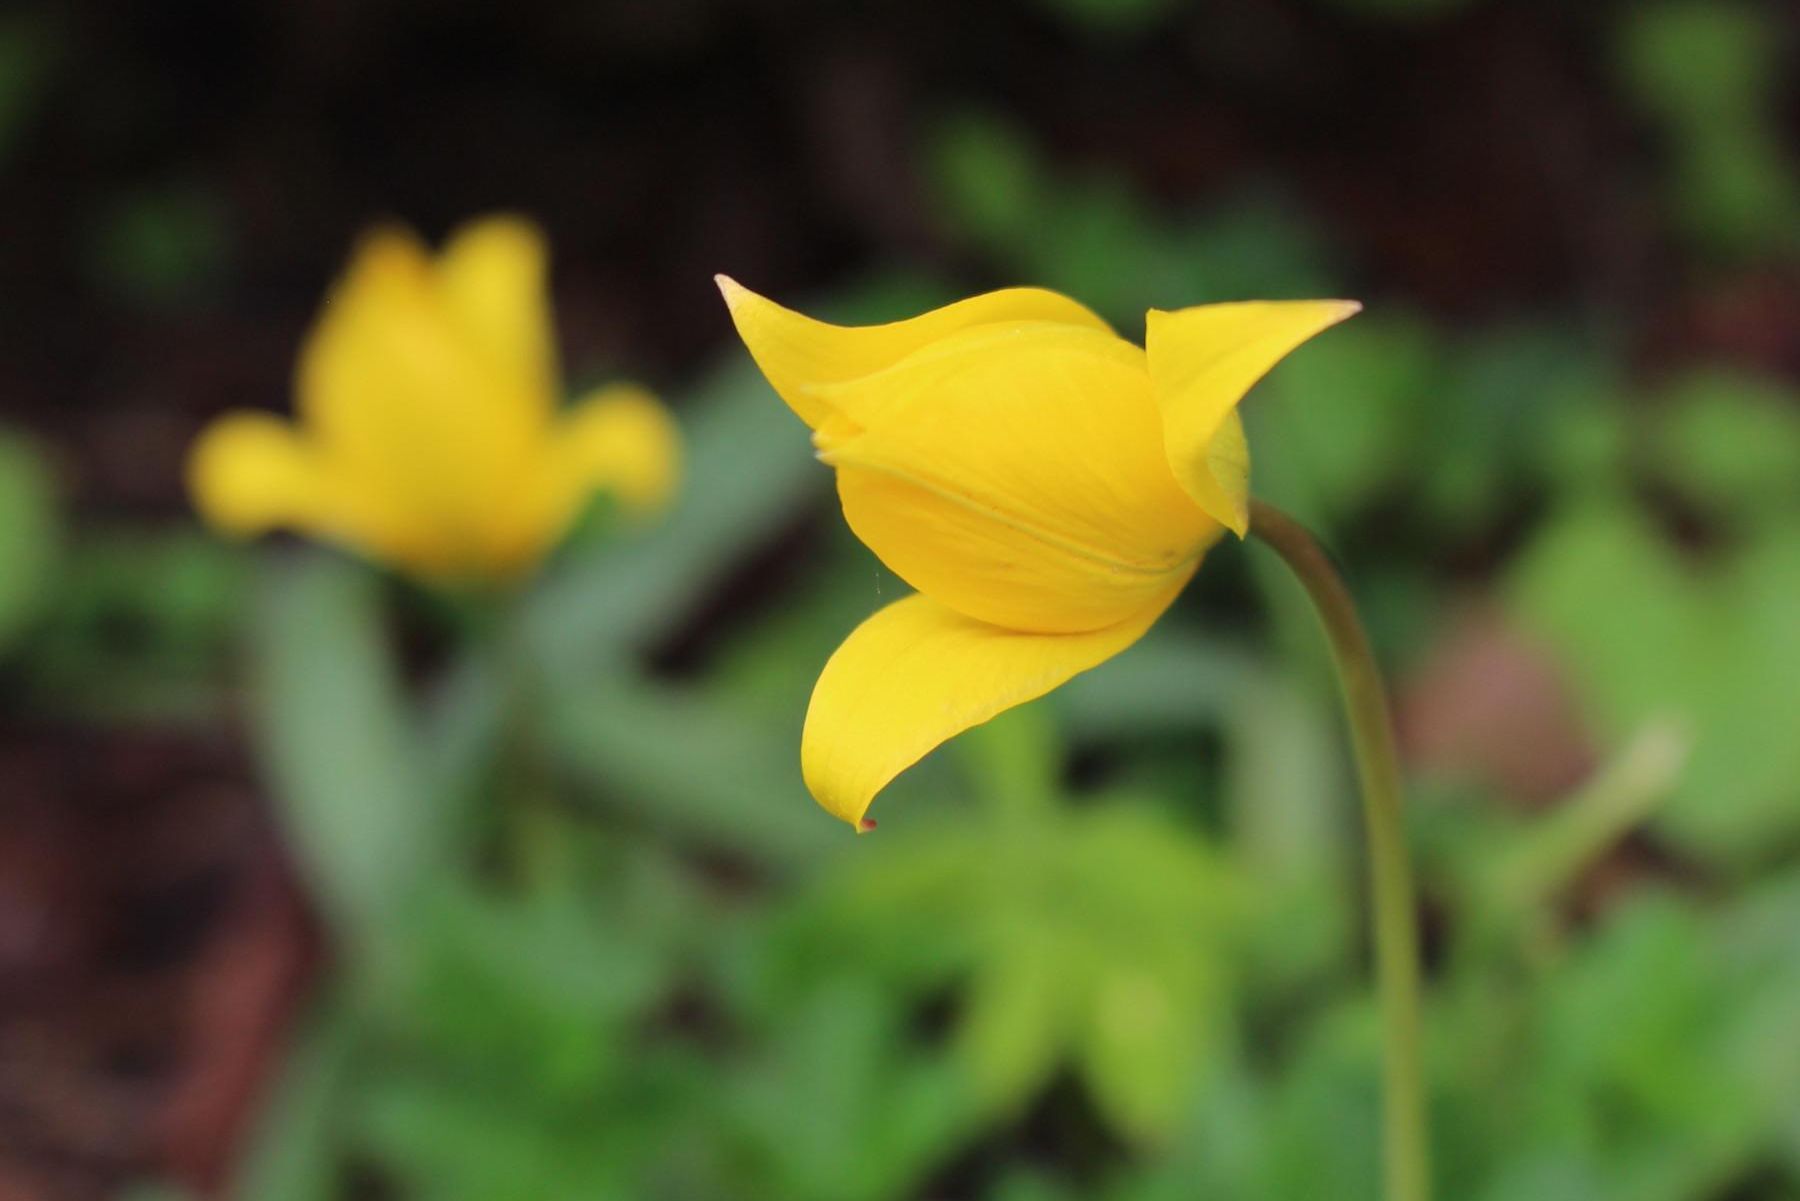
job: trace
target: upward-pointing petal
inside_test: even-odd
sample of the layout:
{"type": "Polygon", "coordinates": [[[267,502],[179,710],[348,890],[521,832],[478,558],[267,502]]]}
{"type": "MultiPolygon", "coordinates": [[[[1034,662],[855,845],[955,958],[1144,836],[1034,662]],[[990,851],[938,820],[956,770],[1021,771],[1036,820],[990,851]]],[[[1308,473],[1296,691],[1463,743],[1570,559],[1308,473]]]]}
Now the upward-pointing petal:
{"type": "Polygon", "coordinates": [[[522,395],[547,412],[558,391],[553,329],[546,283],[548,253],[542,232],[522,218],[500,216],[478,219],[455,232],[437,262],[437,289],[458,328],[499,373],[516,382],[522,395]]]}
{"type": "Polygon", "coordinates": [[[1038,288],[1012,288],[979,295],[903,321],[871,326],[840,326],[812,319],[752,292],[725,275],[715,277],[739,334],[760,369],[783,400],[811,427],[817,429],[839,409],[816,394],[817,389],[850,381],[890,366],[932,342],[966,329],[1001,322],[1055,322],[1111,332],[1104,321],[1080,304],[1057,293],[1038,288]]]}
{"type": "Polygon", "coordinates": [[[1126,649],[1147,631],[1180,590],[1176,589],[1117,626],[1077,634],[1028,634],[970,619],[920,593],[890,604],[862,623],[830,658],[813,692],[802,739],[802,769],[808,788],[825,809],[859,829],[873,797],[899,773],[948,739],[1015,706],[1038,697],[1126,649]]]}
{"type": "Polygon", "coordinates": [[[1360,311],[1356,301],[1324,300],[1291,302],[1247,302],[1198,306],[1171,312],[1152,310],[1147,315],[1146,347],[1149,370],[1163,418],[1165,448],[1176,479],[1203,510],[1242,537],[1248,529],[1248,452],[1235,409],[1248,390],[1281,359],[1312,336],[1360,311]]]}

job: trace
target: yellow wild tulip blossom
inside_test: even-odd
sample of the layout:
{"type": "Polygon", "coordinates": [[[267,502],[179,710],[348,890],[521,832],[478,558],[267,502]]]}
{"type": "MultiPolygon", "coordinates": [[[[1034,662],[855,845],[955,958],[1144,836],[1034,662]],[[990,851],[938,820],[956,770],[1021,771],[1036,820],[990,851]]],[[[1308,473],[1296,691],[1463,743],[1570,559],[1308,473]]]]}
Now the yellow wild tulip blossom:
{"type": "Polygon", "coordinates": [[[553,547],[595,491],[608,490],[629,513],[655,509],[670,497],[679,469],[679,435],[666,409],[647,391],[626,383],[600,388],[559,412],[560,386],[546,284],[546,249],[540,231],[521,219],[492,216],[460,229],[436,258],[409,232],[385,228],[366,235],[302,347],[295,378],[297,424],[258,411],[225,414],[202,433],[189,456],[188,483],[197,508],[210,525],[237,537],[285,527],[346,547],[421,577],[442,581],[504,581],[527,573],[553,547]]]}
{"type": "Polygon", "coordinates": [[[893,325],[843,328],[804,317],[721,277],[719,283],[739,334],[776,392],[811,427],[819,458],[835,469],[839,497],[851,530],[916,591],[862,622],[831,657],[813,691],[802,738],[802,768],[809,790],[828,811],[862,831],[871,800],[892,778],[950,737],[1048,691],[1130,647],[1167,610],[1222,532],[1249,528],[1248,451],[1236,405],[1255,382],[1301,342],[1360,310],[1358,303],[1340,300],[1219,304],[1148,314],[1146,347],[1129,344],[1088,309],[1056,293],[1035,289],[993,291],[893,325]]]}

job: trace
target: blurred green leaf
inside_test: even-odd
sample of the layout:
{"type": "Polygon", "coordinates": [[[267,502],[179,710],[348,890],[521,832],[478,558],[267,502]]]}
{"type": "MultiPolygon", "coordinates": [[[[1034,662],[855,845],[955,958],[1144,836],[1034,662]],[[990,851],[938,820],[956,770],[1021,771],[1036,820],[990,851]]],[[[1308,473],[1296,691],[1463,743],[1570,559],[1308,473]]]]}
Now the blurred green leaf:
{"type": "Polygon", "coordinates": [[[585,1201],[590,1198],[640,1196],[641,1177],[656,1154],[664,1131],[655,1105],[637,1097],[594,1098],[588,1108],[547,1107],[539,1097],[471,1085],[465,1078],[440,1077],[429,1072],[394,1074],[368,1089],[356,1116],[358,1130],[373,1160],[409,1186],[406,1194],[455,1201],[585,1201]],[[604,1123],[594,1121],[595,1111],[608,1115],[604,1123]]]}
{"type": "Polygon", "coordinates": [[[906,996],[920,997],[953,986],[963,999],[950,1040],[983,1124],[1016,1117],[1064,1065],[1076,1070],[1110,1128],[1142,1145],[1155,1145],[1170,1137],[1206,1064],[1232,1026],[1225,980],[1241,916],[1238,888],[1230,869],[1205,844],[1137,798],[1108,797],[1080,809],[1041,794],[1059,757],[1038,705],[964,735],[958,748],[984,784],[982,810],[955,823],[912,827],[902,836],[877,833],[868,849],[823,875],[796,904],[778,955],[792,965],[781,988],[789,996],[858,965],[906,996]]]}
{"type": "Polygon", "coordinates": [[[1651,449],[1658,472],[1679,488],[1686,499],[1736,521],[1768,523],[1787,521],[1800,505],[1800,411],[1791,392],[1771,382],[1718,370],[1690,372],[1673,383],[1651,432],[1651,449]]]}
{"type": "Polygon", "coordinates": [[[1568,1105],[1560,1131],[1537,1130],[1542,1142],[1561,1136],[1591,1148],[1608,1184],[1601,1196],[1653,1199],[1712,1195],[1751,1162],[1757,1122],[1757,1099],[1743,1088],[1734,1064],[1720,1054],[1735,1019],[1734,983],[1720,974],[1706,925],[1695,912],[1664,897],[1647,896],[1621,908],[1566,970],[1547,982],[1541,1001],[1543,1025],[1538,1087],[1568,1105]]]}
{"type": "Polygon", "coordinates": [[[1726,557],[1707,579],[1684,561],[1650,524],[1623,501],[1595,501],[1560,516],[1529,547],[1513,568],[1510,596],[1525,625],[1546,637],[1573,670],[1573,682],[1604,727],[1616,735],[1653,718],[1675,717],[1694,733],[1693,757],[1660,821],[1687,845],[1710,858],[1752,863],[1800,828],[1800,812],[1792,803],[1800,788],[1800,751],[1788,722],[1800,673],[1800,612],[1791,601],[1800,585],[1800,536],[1780,531],[1726,557]]]}
{"type": "Polygon", "coordinates": [[[4,655],[46,605],[54,582],[61,539],[61,519],[54,481],[34,445],[20,438],[0,433],[0,655],[4,655]]]}
{"type": "Polygon", "coordinates": [[[1295,299],[1341,294],[1334,249],[1319,223],[1294,197],[1274,186],[1258,185],[1228,196],[1204,209],[1179,214],[1152,257],[1162,265],[1147,298],[1138,300],[1138,309],[1153,305],[1165,308],[1262,298],[1295,299]]]}
{"type": "Polygon", "coordinates": [[[1059,796],[1062,753],[1057,728],[1043,703],[1029,703],[1001,714],[965,733],[956,744],[965,775],[996,813],[1006,814],[1006,820],[1030,822],[1053,808],[1059,796]]]}
{"type": "Polygon", "coordinates": [[[1791,716],[1800,692],[1800,604],[1800,529],[1784,528],[1752,544],[1720,566],[1711,593],[1710,640],[1694,634],[1694,641],[1713,650],[1712,669],[1691,695],[1701,714],[1692,762],[1666,818],[1667,823],[1689,843],[1711,855],[1761,862],[1800,831],[1800,740],[1793,738],[1791,716]]]}
{"type": "MultiPolygon", "coordinates": [[[[869,1201],[906,1196],[932,1168],[973,1135],[959,1075],[939,1056],[920,1054],[904,1036],[904,1014],[891,998],[868,982],[846,977],[821,989],[789,1012],[766,1052],[738,1082],[728,1108],[749,1158],[752,1180],[768,1180],[764,1195],[803,1201],[869,1201]]],[[[734,1195],[756,1194],[740,1177],[734,1195]]]]}
{"type": "Polygon", "coordinates": [[[1623,500],[1600,498],[1555,515],[1511,567],[1510,596],[1526,627],[1548,637],[1575,671],[1575,684],[1616,732],[1669,712],[1696,718],[1692,703],[1711,656],[1708,615],[1693,576],[1652,525],[1623,500]]]}
{"type": "Polygon", "coordinates": [[[1542,424],[1536,432],[1538,444],[1526,455],[1525,468],[1541,477],[1551,490],[1568,495],[1603,493],[1624,485],[1637,428],[1631,413],[1613,392],[1609,381],[1597,378],[1588,383],[1578,378],[1573,387],[1557,387],[1558,402],[1542,415],[1542,424]]]}
{"type": "Polygon", "coordinates": [[[418,912],[411,955],[417,966],[406,991],[388,999],[392,1019],[409,1039],[424,1043],[437,1061],[518,1079],[524,1088],[549,1101],[577,1097],[625,1071],[629,1048],[620,1039],[622,1027],[646,1011],[669,984],[671,946],[655,947],[614,927],[614,915],[602,906],[538,892],[514,898],[452,884],[427,891],[418,912]]]}
{"type": "Polygon", "coordinates": [[[1443,389],[1443,369],[1428,329],[1414,318],[1383,313],[1362,315],[1295,351],[1256,391],[1247,410],[1254,427],[1255,469],[1260,482],[1319,529],[1340,526],[1380,494],[1421,469],[1416,457],[1434,452],[1420,434],[1436,423],[1432,409],[1443,389]]]}
{"type": "Polygon", "coordinates": [[[1026,925],[1004,944],[996,946],[969,979],[957,1036],[957,1056],[969,1075],[979,1103],[986,1111],[1010,1115],[1041,1091],[1062,1062],[1082,1016],[1075,1005],[1076,991],[1065,976],[1079,967],[1064,960],[1064,947],[1047,932],[1026,925]]]}
{"type": "Polygon", "coordinates": [[[1052,189],[1034,150],[1013,124],[988,114],[970,111],[956,114],[942,121],[933,132],[927,152],[939,194],[939,207],[948,213],[964,236],[992,253],[1016,254],[1043,217],[1044,200],[1052,189]]]}
{"type": "Polygon", "coordinates": [[[1246,194],[1179,221],[1160,215],[1124,176],[1099,168],[1054,174],[1020,128],[1000,116],[966,111],[945,119],[934,133],[929,158],[939,205],[953,233],[979,248],[1009,275],[1068,293],[1116,324],[1127,337],[1141,338],[1143,313],[1150,307],[1176,308],[1214,301],[1325,294],[1332,290],[1321,264],[1328,257],[1314,226],[1279,195],[1246,194]]]}
{"type": "Polygon", "coordinates": [[[162,723],[215,716],[224,703],[220,682],[240,621],[250,563],[241,551],[186,527],[158,530],[127,528],[82,529],[64,539],[53,600],[34,632],[25,669],[41,704],[89,719],[162,723]]]}
{"type": "Polygon", "coordinates": [[[1258,1165],[1267,1155],[1267,1143],[1273,1133],[1264,1088],[1236,1057],[1222,1058],[1218,1069],[1199,1079],[1199,1095],[1175,1139],[1162,1154],[1127,1165],[1101,1194],[1108,1201],[1182,1201],[1195,1196],[1244,1197],[1273,1195],[1256,1184],[1258,1165]]]}
{"type": "Polygon", "coordinates": [[[1379,1037],[1372,1008],[1361,998],[1321,1014],[1301,1032],[1302,1041],[1276,1084],[1268,1113],[1269,1130],[1256,1171],[1261,1183],[1260,1195],[1291,1201],[1330,1196],[1335,1201],[1373,1201],[1379,1195],[1380,1163],[1379,1037]]]}
{"type": "Polygon", "coordinates": [[[1357,908],[1345,903],[1358,889],[1351,870],[1351,850],[1359,837],[1354,777],[1337,724],[1339,720],[1330,694],[1313,696],[1289,678],[1268,675],[1241,690],[1231,713],[1225,793],[1228,826],[1236,865],[1256,880],[1260,902],[1253,907],[1255,934],[1246,940],[1248,954],[1283,987],[1305,982],[1344,965],[1357,927],[1357,908]]]}
{"type": "Polygon", "coordinates": [[[1254,685],[1262,670],[1255,658],[1225,638],[1198,635],[1165,622],[1154,628],[1143,640],[1100,669],[1080,675],[1056,692],[1048,703],[1064,716],[1069,736],[1081,742],[1107,743],[1211,727],[1228,718],[1245,690],[1254,685]]]}
{"type": "Polygon", "coordinates": [[[1783,142],[1778,120],[1779,89],[1785,77],[1781,49],[1784,34],[1774,8],[1725,0],[1665,0],[1621,10],[1619,58],[1625,83],[1641,105],[1662,123],[1673,162],[1674,196],[1680,217],[1690,232],[1721,252],[1740,257],[1800,251],[1800,181],[1783,142]]]}
{"type": "Polygon", "coordinates": [[[985,1194],[985,1201],[1071,1201],[1076,1196],[1073,1185],[1067,1184],[1044,1172],[1025,1169],[1008,1174],[985,1194]]]}
{"type": "Polygon", "coordinates": [[[1429,431],[1419,444],[1418,461],[1422,474],[1419,514],[1448,532],[1468,532],[1494,520],[1522,477],[1543,465],[1546,439],[1567,428],[1561,410],[1593,406],[1609,396],[1610,374],[1598,347],[1572,335],[1562,326],[1526,325],[1496,329],[1469,340],[1450,356],[1441,394],[1431,398],[1429,431]]]}
{"type": "Polygon", "coordinates": [[[823,549],[798,567],[807,582],[801,589],[789,589],[767,601],[761,612],[733,614],[733,622],[746,624],[711,655],[704,685],[717,700],[748,716],[775,713],[803,714],[813,687],[826,661],[851,630],[876,610],[912,591],[851,534],[846,524],[833,515],[823,549]]]}
{"type": "Polygon", "coordinates": [[[790,870],[827,855],[834,840],[841,845],[849,832],[821,813],[809,799],[799,773],[797,727],[785,738],[773,727],[742,718],[697,694],[623,676],[590,687],[558,689],[546,702],[543,739],[564,769],[587,784],[590,794],[618,812],[741,855],[767,867],[790,870]]]}
{"type": "Polygon", "coordinates": [[[1580,873],[1647,819],[1668,796],[1686,768],[1692,738],[1683,724],[1667,720],[1650,722],[1633,735],[1616,757],[1598,770],[1590,780],[1546,814],[1505,838],[1483,840],[1467,848],[1477,858],[1465,864],[1460,886],[1474,892],[1486,913],[1471,914],[1468,920],[1477,925],[1486,919],[1513,920],[1523,913],[1544,910],[1558,894],[1577,882],[1580,873]]]}
{"type": "Polygon", "coordinates": [[[1142,969],[1111,970],[1092,982],[1092,1005],[1078,1044],[1082,1074],[1101,1112],[1115,1127],[1147,1145],[1165,1144],[1172,1136],[1202,1073],[1208,1068],[1208,1052],[1220,1037],[1225,997],[1214,994],[1215,982],[1184,979],[1181,960],[1171,958],[1142,969]]]}
{"type": "Polygon", "coordinates": [[[378,956],[399,934],[402,913],[427,867],[441,854],[444,825],[427,792],[422,752],[387,635],[378,579],[359,565],[321,552],[272,564],[262,584],[250,631],[255,735],[291,843],[337,934],[363,955],[378,956]]]}

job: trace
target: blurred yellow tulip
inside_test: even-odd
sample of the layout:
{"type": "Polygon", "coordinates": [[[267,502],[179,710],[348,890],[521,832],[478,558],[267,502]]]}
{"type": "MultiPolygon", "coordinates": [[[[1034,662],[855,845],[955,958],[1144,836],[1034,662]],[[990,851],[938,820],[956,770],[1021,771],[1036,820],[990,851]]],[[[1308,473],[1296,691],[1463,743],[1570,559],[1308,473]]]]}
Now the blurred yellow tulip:
{"type": "Polygon", "coordinates": [[[595,491],[611,492],[626,511],[655,510],[671,495],[679,472],[680,440],[670,415],[650,393],[631,384],[603,387],[559,412],[559,382],[546,286],[546,249],[539,230],[521,219],[493,216],[458,231],[436,258],[409,232],[384,228],[365,236],[302,348],[296,374],[297,424],[260,412],[226,413],[201,434],[190,455],[187,480],[195,505],[209,524],[238,537],[284,527],[337,543],[422,577],[437,580],[505,580],[527,573],[553,547],[595,491]]]}
{"type": "Polygon", "coordinates": [[[1247,302],[1149,313],[1145,349],[1124,341],[1091,311],[1052,291],[1012,289],[981,295],[896,324],[850,329],[806,318],[721,277],[719,283],[741,338],[776,391],[812,429],[820,459],[835,468],[845,518],[858,536],[918,593],[886,606],[853,631],[828,662],[812,695],[801,744],[807,786],[827,810],[861,830],[872,798],[897,774],[952,736],[1056,687],[1135,643],[1174,600],[1223,530],[1247,530],[1249,453],[1236,406],[1251,386],[1294,347],[1361,308],[1351,301],[1247,302]]]}

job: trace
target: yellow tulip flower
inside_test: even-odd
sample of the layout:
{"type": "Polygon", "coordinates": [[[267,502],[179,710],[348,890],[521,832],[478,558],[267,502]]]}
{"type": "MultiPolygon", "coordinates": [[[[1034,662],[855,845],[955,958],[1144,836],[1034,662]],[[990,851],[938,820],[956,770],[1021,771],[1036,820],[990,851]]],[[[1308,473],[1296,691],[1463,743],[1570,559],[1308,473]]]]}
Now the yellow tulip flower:
{"type": "Polygon", "coordinates": [[[201,434],[190,455],[187,481],[197,509],[215,528],[239,537],[281,528],[307,533],[433,580],[505,580],[529,571],[555,545],[591,495],[605,489],[628,511],[653,510],[669,498],[678,474],[679,440],[669,413],[644,389],[622,384],[600,388],[562,412],[546,281],[546,249],[540,231],[523,220],[496,216],[459,230],[436,258],[405,230],[381,229],[365,237],[305,342],[296,371],[297,424],[260,412],[227,413],[201,434]]]}
{"type": "Polygon", "coordinates": [[[719,283],[739,334],[776,392],[811,427],[819,458],[836,470],[839,498],[851,529],[918,593],[888,605],[861,624],[829,659],[812,695],[802,738],[803,775],[811,792],[828,811],[862,831],[871,800],[896,775],[955,734],[1049,691],[1135,643],[1171,604],[1222,532],[1248,530],[1248,450],[1236,406],[1250,387],[1294,347],[1361,308],[1350,301],[1257,302],[1210,305],[1148,315],[1146,348],[1130,344],[1074,300],[1038,288],[993,291],[896,324],[851,328],[811,320],[720,276],[719,283]]]}

